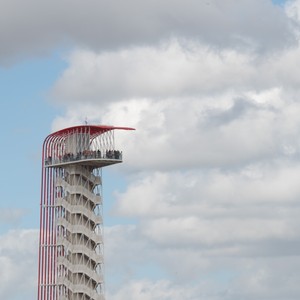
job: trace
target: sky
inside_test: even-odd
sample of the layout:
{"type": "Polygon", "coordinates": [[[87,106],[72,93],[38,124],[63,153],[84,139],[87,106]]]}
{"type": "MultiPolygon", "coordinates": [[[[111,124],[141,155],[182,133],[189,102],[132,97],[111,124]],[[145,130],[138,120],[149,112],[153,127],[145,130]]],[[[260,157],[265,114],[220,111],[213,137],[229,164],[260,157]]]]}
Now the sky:
{"type": "Polygon", "coordinates": [[[259,0],[142,0],[112,1],[96,0],[56,0],[36,1],[0,0],[0,81],[2,142],[0,150],[1,163],[0,232],[0,299],[21,300],[35,299],[37,292],[37,264],[41,170],[41,149],[44,138],[55,130],[84,123],[134,127],[136,131],[115,133],[117,148],[123,151],[124,163],[104,169],[105,274],[107,300],[298,300],[300,296],[300,183],[300,12],[300,0],[283,1],[259,0]]]}

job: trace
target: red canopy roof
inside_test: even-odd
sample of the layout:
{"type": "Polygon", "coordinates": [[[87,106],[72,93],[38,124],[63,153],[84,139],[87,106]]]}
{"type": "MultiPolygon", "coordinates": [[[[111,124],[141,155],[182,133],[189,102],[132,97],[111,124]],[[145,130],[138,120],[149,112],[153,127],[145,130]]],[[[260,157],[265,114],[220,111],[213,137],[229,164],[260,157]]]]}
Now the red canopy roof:
{"type": "Polygon", "coordinates": [[[91,135],[97,134],[101,134],[108,131],[113,130],[119,129],[120,130],[135,130],[134,128],[126,127],[118,127],[106,125],[77,125],[79,126],[68,127],[50,134],[50,136],[56,136],[63,135],[74,132],[79,131],[81,131],[88,128],[91,135]]]}

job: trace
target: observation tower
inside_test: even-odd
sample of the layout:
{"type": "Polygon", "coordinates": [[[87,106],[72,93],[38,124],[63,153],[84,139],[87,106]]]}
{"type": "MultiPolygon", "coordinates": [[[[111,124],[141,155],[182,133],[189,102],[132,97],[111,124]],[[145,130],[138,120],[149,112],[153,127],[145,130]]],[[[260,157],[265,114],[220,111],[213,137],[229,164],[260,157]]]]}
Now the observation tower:
{"type": "Polygon", "coordinates": [[[42,158],[42,172],[40,220],[38,279],[38,300],[104,300],[103,247],[102,191],[102,167],[108,166],[122,162],[122,151],[115,149],[114,138],[114,130],[134,130],[133,128],[108,126],[82,125],[60,130],[49,135],[43,143],[42,158]]]}

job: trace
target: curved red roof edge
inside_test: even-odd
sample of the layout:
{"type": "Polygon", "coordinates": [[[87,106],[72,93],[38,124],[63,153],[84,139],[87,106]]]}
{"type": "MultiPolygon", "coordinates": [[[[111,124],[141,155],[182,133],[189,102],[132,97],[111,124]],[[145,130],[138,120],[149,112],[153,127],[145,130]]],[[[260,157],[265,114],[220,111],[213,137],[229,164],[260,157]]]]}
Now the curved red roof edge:
{"type": "Polygon", "coordinates": [[[135,128],[128,127],[124,127],[105,125],[76,125],[78,126],[74,126],[62,129],[58,131],[52,133],[48,136],[57,136],[63,134],[67,134],[76,130],[76,129],[89,128],[90,128],[90,133],[93,134],[99,133],[99,134],[112,130],[117,130],[115,129],[124,130],[135,130],[135,128]]]}

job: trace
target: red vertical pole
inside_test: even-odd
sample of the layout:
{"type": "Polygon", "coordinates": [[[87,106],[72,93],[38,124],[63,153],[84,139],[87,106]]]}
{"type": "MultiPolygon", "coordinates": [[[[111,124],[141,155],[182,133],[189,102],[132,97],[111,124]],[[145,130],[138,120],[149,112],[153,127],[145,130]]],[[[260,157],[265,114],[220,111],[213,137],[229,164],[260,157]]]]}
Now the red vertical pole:
{"type": "Polygon", "coordinates": [[[52,285],[51,287],[52,281],[52,253],[51,234],[52,212],[52,206],[53,186],[53,169],[51,168],[50,172],[49,185],[49,189],[48,208],[48,231],[47,229],[48,235],[48,261],[48,299],[51,300],[53,299],[51,299],[52,285]]]}
{"type": "Polygon", "coordinates": [[[49,213],[49,209],[48,205],[49,199],[49,170],[47,170],[46,192],[45,207],[45,223],[44,230],[45,234],[44,257],[44,299],[42,300],[49,300],[47,299],[48,289],[48,244],[48,231],[49,213]]]}

